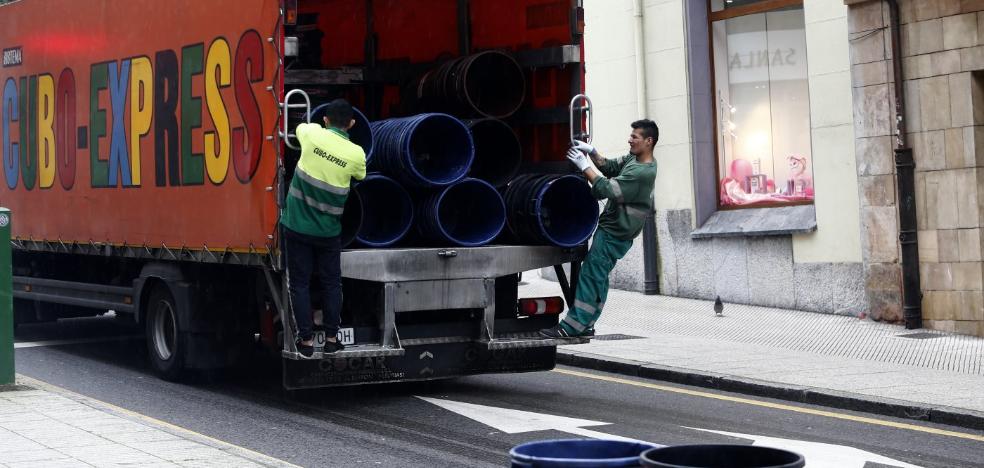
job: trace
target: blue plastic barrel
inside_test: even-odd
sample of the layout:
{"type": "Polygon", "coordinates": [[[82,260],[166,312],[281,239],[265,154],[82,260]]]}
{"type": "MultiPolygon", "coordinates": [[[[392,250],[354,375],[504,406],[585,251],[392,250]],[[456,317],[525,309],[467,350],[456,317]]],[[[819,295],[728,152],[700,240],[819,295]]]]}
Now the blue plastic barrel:
{"type": "MultiPolygon", "coordinates": [[[[352,128],[348,130],[350,141],[362,147],[366,155],[366,160],[370,161],[372,157],[374,144],[373,145],[374,137],[370,123],[363,113],[353,106],[353,116],[355,123],[352,128]]],[[[323,124],[324,111],[328,103],[324,103],[313,108],[311,112],[311,123],[323,124]]]]}
{"type": "Polygon", "coordinates": [[[648,467],[671,468],[801,468],[805,466],[806,462],[803,456],[790,451],[774,448],[748,445],[726,444],[703,444],[701,445],[682,445],[658,448],[648,450],[641,454],[640,459],[642,466],[648,467]]]}
{"type": "Polygon", "coordinates": [[[371,170],[380,172],[399,181],[408,187],[430,188],[450,185],[464,178],[470,169],[475,152],[470,130],[459,120],[449,115],[436,113],[428,113],[410,117],[389,119],[370,123],[375,139],[374,156],[370,165],[371,170]]]}
{"type": "Polygon", "coordinates": [[[427,195],[419,201],[416,207],[417,231],[423,239],[432,243],[472,247],[487,244],[497,237],[505,227],[506,213],[505,205],[501,196],[497,190],[485,181],[468,178],[427,195]]]}
{"type": "Polygon", "coordinates": [[[368,175],[363,181],[357,183],[353,191],[361,200],[362,218],[360,227],[354,238],[361,244],[370,247],[386,247],[398,242],[408,233],[412,224],[414,207],[409,193],[393,179],[382,175],[373,173],[368,175]]]}
{"type": "Polygon", "coordinates": [[[518,171],[522,163],[522,147],[517,135],[510,126],[500,120],[492,119],[464,121],[470,130],[475,146],[475,157],[468,176],[484,180],[497,187],[503,187],[512,179],[518,171]]]}
{"type": "Polygon", "coordinates": [[[363,224],[364,214],[364,210],[361,197],[355,190],[350,190],[341,219],[341,224],[340,243],[342,248],[348,247],[355,240],[357,235],[363,224]]]}
{"type": "Polygon", "coordinates": [[[564,247],[573,247],[584,243],[592,234],[597,226],[599,215],[596,199],[592,196],[590,186],[582,177],[573,175],[521,175],[509,183],[505,191],[505,201],[508,208],[508,227],[513,240],[522,243],[554,245],[564,247]]]}
{"type": "Polygon", "coordinates": [[[512,467],[535,468],[571,467],[575,468],[598,467],[628,467],[639,466],[640,454],[658,446],[639,442],[633,442],[610,440],[576,439],[563,439],[531,442],[516,446],[510,452],[512,467]]]}
{"type": "Polygon", "coordinates": [[[523,70],[514,58],[504,52],[489,50],[468,56],[456,58],[425,74],[417,84],[418,97],[423,107],[429,110],[448,112],[458,115],[505,118],[516,112],[521,106],[526,94],[526,80],[523,70]]]}

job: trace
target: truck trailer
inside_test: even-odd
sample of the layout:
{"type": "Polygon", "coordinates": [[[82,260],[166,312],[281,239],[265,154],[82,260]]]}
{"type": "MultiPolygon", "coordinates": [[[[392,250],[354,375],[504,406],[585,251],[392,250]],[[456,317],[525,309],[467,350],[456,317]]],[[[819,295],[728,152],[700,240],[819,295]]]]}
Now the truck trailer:
{"type": "Polygon", "coordinates": [[[462,119],[499,119],[514,131],[521,155],[514,174],[571,174],[563,153],[574,135],[582,137],[588,107],[567,105],[583,90],[582,9],[579,0],[21,0],[0,6],[0,120],[4,183],[0,203],[15,213],[12,231],[15,324],[114,313],[144,330],[151,368],[164,379],[178,380],[189,371],[227,367],[259,346],[283,358],[283,384],[287,389],[446,378],[471,374],[538,371],[554,368],[557,344],[586,341],[544,339],[536,331],[554,325],[572,294],[586,242],[567,246],[502,238],[478,247],[412,241],[376,249],[357,242],[341,252],[344,299],[340,336],[345,350],[303,360],[294,348],[278,221],[297,154],[292,128],[310,119],[314,106],[340,96],[349,100],[370,122],[427,111],[460,112],[462,119]],[[559,298],[517,298],[521,273],[550,266],[559,274],[559,298]],[[523,89],[485,93],[503,68],[482,62],[489,52],[509,59],[521,78],[523,89]],[[434,78],[468,80],[453,90],[434,88],[434,78]],[[427,86],[456,96],[433,100],[427,86]]]}

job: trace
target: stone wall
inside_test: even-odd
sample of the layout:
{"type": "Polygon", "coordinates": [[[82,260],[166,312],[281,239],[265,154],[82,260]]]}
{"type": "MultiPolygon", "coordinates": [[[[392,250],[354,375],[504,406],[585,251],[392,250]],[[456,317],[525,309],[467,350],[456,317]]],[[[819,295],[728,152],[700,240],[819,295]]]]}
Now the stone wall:
{"type": "Polygon", "coordinates": [[[862,263],[794,263],[792,239],[790,235],[692,239],[691,210],[657,210],[657,217],[661,278],[661,294],[702,299],[713,299],[719,295],[726,302],[750,304],[858,316],[866,311],[862,263]]]}
{"type": "MultiPolygon", "coordinates": [[[[900,0],[901,32],[908,139],[916,161],[916,194],[920,268],[924,325],[929,328],[984,336],[984,298],[982,294],[982,227],[984,223],[984,105],[984,16],[984,1],[952,0],[900,0]]],[[[893,158],[894,138],[894,86],[888,6],[881,0],[862,2],[848,1],[854,101],[857,165],[860,184],[865,276],[873,316],[897,320],[901,313],[898,219],[893,158]]]]}
{"type": "MultiPolygon", "coordinates": [[[[712,300],[719,295],[726,302],[857,316],[864,316],[867,312],[863,265],[855,262],[824,262],[798,263],[794,261],[792,235],[694,239],[691,209],[675,210],[657,210],[656,219],[659,256],[660,294],[673,296],[712,300]]],[[[633,246],[610,276],[610,287],[642,292],[643,287],[641,238],[637,238],[633,246]]],[[[546,279],[557,281],[553,268],[543,268],[539,274],[546,279]]]]}

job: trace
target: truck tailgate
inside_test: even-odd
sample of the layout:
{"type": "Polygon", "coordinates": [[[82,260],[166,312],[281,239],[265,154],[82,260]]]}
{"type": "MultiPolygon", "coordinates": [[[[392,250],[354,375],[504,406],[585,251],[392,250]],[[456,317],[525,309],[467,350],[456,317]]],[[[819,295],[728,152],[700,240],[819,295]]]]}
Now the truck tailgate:
{"type": "Polygon", "coordinates": [[[414,248],[345,250],[342,254],[342,273],[345,278],[382,282],[464,279],[473,278],[492,278],[577,261],[584,257],[585,246],[571,249],[549,246],[514,246],[496,245],[470,248],[414,248]]]}

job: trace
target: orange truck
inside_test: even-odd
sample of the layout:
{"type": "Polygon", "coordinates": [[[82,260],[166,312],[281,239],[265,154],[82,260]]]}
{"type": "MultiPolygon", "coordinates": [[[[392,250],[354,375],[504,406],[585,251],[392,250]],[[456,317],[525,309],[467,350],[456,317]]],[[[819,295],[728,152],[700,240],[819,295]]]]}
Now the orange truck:
{"type": "Polygon", "coordinates": [[[486,50],[502,51],[515,58],[527,81],[523,107],[509,121],[522,145],[525,171],[563,172],[569,120],[567,102],[582,89],[581,2],[577,0],[20,0],[0,6],[0,121],[3,182],[0,203],[16,214],[12,228],[15,321],[19,324],[112,312],[144,329],[151,366],[163,378],[176,379],[189,370],[224,367],[262,347],[283,358],[284,387],[293,388],[444,378],[470,374],[545,370],[554,367],[557,342],[536,338],[536,330],[555,324],[564,300],[518,300],[520,272],[552,266],[560,273],[565,299],[573,299],[561,265],[571,263],[574,277],[585,249],[535,245],[496,245],[462,248],[412,247],[344,250],[342,257],[345,298],[341,336],[347,350],[315,361],[302,360],[285,345],[289,319],[277,221],[287,188],[290,131],[305,110],[284,103],[288,91],[300,90],[308,101],[345,96],[373,121],[404,113],[416,77],[448,60],[486,50]]]}

